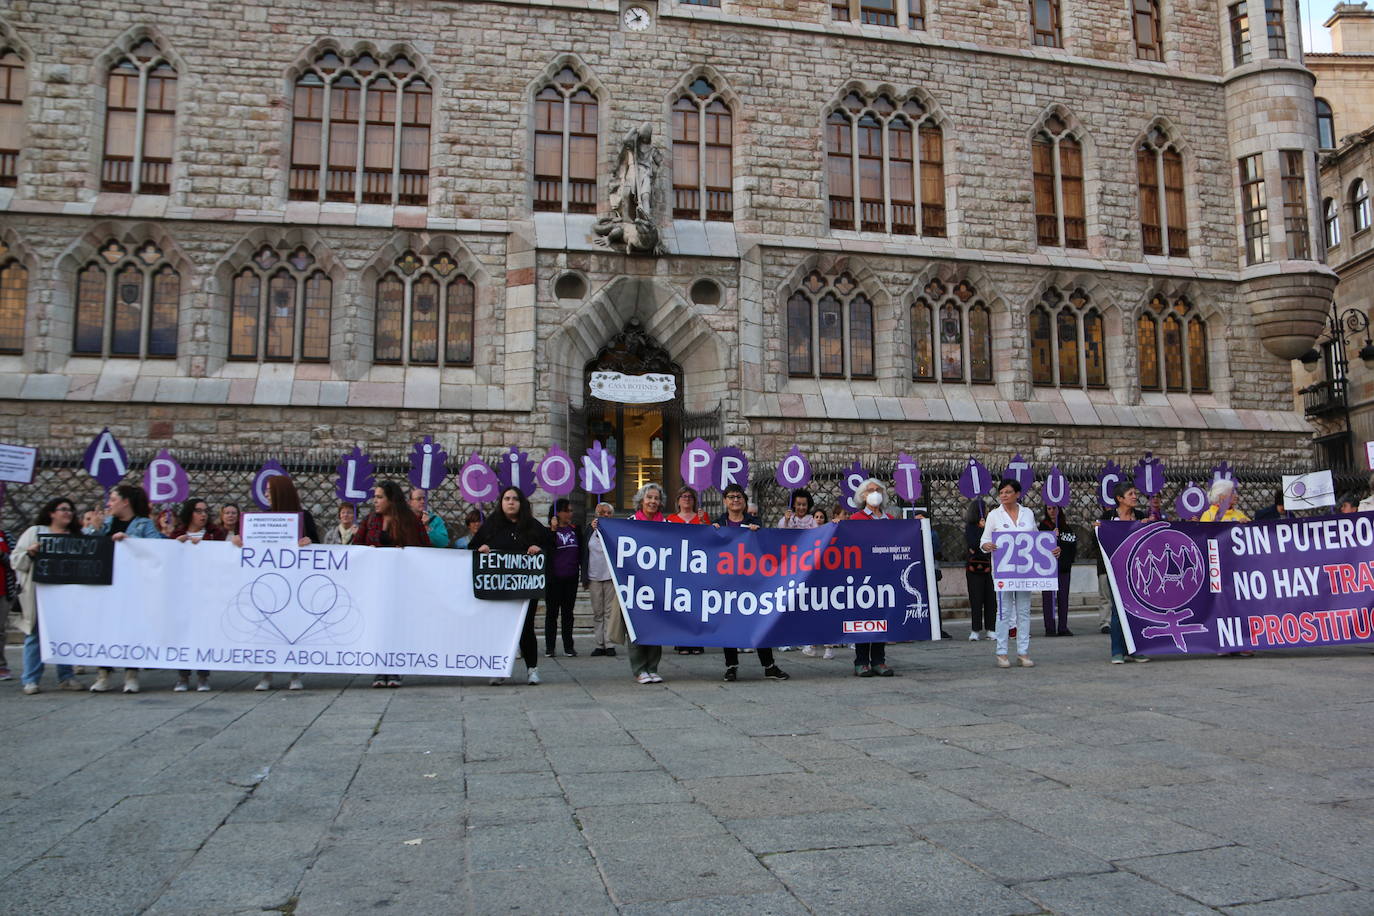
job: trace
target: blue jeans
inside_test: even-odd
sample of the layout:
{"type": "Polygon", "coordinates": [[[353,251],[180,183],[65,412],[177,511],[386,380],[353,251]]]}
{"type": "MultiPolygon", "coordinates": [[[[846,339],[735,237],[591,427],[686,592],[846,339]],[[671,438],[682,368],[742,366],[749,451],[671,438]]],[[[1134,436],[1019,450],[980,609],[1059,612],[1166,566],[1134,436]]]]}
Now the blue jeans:
{"type": "MultiPolygon", "coordinates": [[[[26,636],[23,645],[23,653],[24,665],[22,679],[23,684],[38,683],[44,671],[45,666],[41,659],[41,644],[36,625],[34,631],[26,636]]],[[[56,668],[59,683],[70,679],[75,675],[72,665],[58,664],[56,668]]]]}
{"type": "Polygon", "coordinates": [[[1111,656],[1126,656],[1127,650],[1123,632],[1118,612],[1114,608],[1109,620],[1111,647],[1111,656]]]}

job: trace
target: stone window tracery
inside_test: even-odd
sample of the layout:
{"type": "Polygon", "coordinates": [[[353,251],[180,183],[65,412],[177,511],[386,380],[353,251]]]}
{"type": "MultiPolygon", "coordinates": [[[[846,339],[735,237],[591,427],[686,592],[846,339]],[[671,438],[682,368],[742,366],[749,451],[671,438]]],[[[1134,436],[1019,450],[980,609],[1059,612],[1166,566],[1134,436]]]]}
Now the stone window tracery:
{"type": "Polygon", "coordinates": [[[154,242],[148,241],[133,250],[111,238],[76,275],[73,354],[87,356],[152,358],[176,356],[180,277],[154,242]]]}
{"type": "Polygon", "coordinates": [[[1186,298],[1180,296],[1170,302],[1162,295],[1155,295],[1137,318],[1137,341],[1141,390],[1189,393],[1203,393],[1209,391],[1209,358],[1206,323],[1186,298]]]}
{"type": "Polygon", "coordinates": [[[102,191],[139,194],[165,195],[169,193],[174,148],[177,99],[177,72],[158,47],[149,37],[135,43],[110,69],[107,76],[105,133],[100,185],[102,191]]]}
{"type": "Polygon", "coordinates": [[[1042,128],[1032,141],[1032,161],[1038,245],[1043,246],[1074,248],[1087,248],[1087,241],[1082,142],[1063,118],[1053,114],[1047,117],[1042,128]]]}
{"type": "Polygon", "coordinates": [[[385,63],[365,49],[344,55],[327,49],[296,79],[294,91],[290,174],[288,196],[292,200],[423,206],[428,203],[432,89],[405,54],[392,55],[385,63]]]}
{"type": "Polygon", "coordinates": [[[673,217],[679,219],[728,221],[733,219],[733,129],[731,108],[706,78],[698,77],[672,107],[673,217]]]}
{"type": "Polygon", "coordinates": [[[935,278],[926,285],[910,306],[910,324],[913,380],[926,382],[971,383],[989,383],[993,382],[991,311],[968,282],[960,281],[952,287],[935,278]]]}
{"type": "Polygon", "coordinates": [[[534,210],[576,213],[594,213],[596,209],[596,174],[599,122],[598,99],[572,67],[565,67],[535,95],[534,177],[535,183],[534,210]]]}
{"type": "Polygon", "coordinates": [[[1165,228],[1167,228],[1167,254],[1172,257],[1187,257],[1188,241],[1183,159],[1176,146],[1162,129],[1155,127],[1137,149],[1139,200],[1143,252],[1148,255],[1161,255],[1165,253],[1165,228]]]}
{"type": "Polygon", "coordinates": [[[1102,313],[1093,305],[1084,290],[1076,289],[1066,297],[1061,291],[1051,288],[1045,292],[1029,316],[1032,381],[1035,386],[1104,388],[1108,385],[1105,361],[1105,323],[1102,313]]]}
{"type": "Polygon", "coordinates": [[[25,62],[15,49],[0,44],[0,187],[14,187],[17,180],[18,156],[25,137],[24,104],[28,87],[27,72],[25,62]]]}
{"type": "Polygon", "coordinates": [[[317,264],[315,257],[303,246],[289,252],[264,244],[252,257],[249,263],[233,278],[228,358],[234,360],[285,362],[323,362],[329,359],[332,300],[332,281],[317,264]]]}
{"type": "Polygon", "coordinates": [[[943,146],[943,132],[930,108],[914,95],[898,102],[883,93],[870,100],[852,90],[828,116],[825,123],[830,228],[943,238],[947,236],[943,146]]]}
{"type": "Polygon", "coordinates": [[[0,241],[0,354],[22,354],[24,345],[28,274],[26,269],[10,252],[4,243],[0,241]]]}
{"type": "Polygon", "coordinates": [[[374,361],[381,364],[471,366],[474,361],[475,315],[475,286],[459,268],[458,262],[447,252],[423,256],[408,250],[395,260],[391,269],[377,281],[374,361]]]}
{"type": "Polygon", "coordinates": [[[875,376],[874,341],[874,306],[848,272],[832,279],[812,270],[787,302],[788,375],[799,377],[867,379],[875,376]]]}

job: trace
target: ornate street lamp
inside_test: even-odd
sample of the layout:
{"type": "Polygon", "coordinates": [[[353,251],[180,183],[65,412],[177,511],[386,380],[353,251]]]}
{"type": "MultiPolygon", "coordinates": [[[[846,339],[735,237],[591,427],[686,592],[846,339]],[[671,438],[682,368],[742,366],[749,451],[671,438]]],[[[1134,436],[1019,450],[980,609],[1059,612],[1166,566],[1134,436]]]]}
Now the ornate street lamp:
{"type": "MultiPolygon", "coordinates": [[[[1325,338],[1335,350],[1328,367],[1328,378],[1301,389],[1304,400],[1305,415],[1310,418],[1340,415],[1344,417],[1344,430],[1316,439],[1318,445],[1339,444],[1340,455],[1332,457],[1332,464],[1349,464],[1353,458],[1353,430],[1346,373],[1348,346],[1362,335],[1364,342],[1357,354],[1366,367],[1374,371],[1374,343],[1369,334],[1371,321],[1363,309],[1352,307],[1340,312],[1333,302],[1327,321],[1325,338]]],[[[1310,371],[1323,359],[1321,349],[1312,348],[1299,358],[1310,371]]]]}

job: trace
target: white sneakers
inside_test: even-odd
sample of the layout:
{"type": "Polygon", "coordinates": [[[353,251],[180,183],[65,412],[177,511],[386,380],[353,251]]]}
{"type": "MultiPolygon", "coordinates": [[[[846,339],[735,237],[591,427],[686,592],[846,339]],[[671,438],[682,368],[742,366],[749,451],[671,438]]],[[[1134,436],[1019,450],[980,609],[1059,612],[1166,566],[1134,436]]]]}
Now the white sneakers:
{"type": "Polygon", "coordinates": [[[109,682],[108,674],[102,671],[98,674],[97,678],[89,688],[90,692],[94,692],[98,693],[107,692],[111,690],[109,682]]]}
{"type": "Polygon", "coordinates": [[[980,631],[973,630],[968,637],[969,641],[979,641],[982,637],[980,631]]]}
{"type": "Polygon", "coordinates": [[[22,693],[26,695],[31,695],[39,693],[40,689],[38,683],[25,683],[22,688],[22,693]]]}
{"type": "Polygon", "coordinates": [[[646,672],[642,672],[634,678],[638,684],[645,685],[654,683],[653,676],[646,672]]]}
{"type": "Polygon", "coordinates": [[[833,660],[836,656],[834,650],[830,647],[826,647],[824,652],[822,658],[826,660],[833,660]]]}
{"type": "Polygon", "coordinates": [[[529,669],[527,683],[530,685],[537,685],[541,684],[541,679],[537,667],[529,669]]]}
{"type": "Polygon", "coordinates": [[[270,674],[264,674],[254,688],[255,691],[266,691],[272,689],[272,679],[270,674]]]}
{"type": "Polygon", "coordinates": [[[489,680],[489,686],[498,686],[503,685],[506,679],[503,677],[494,677],[489,680]]]}
{"type": "Polygon", "coordinates": [[[210,690],[209,680],[207,675],[203,675],[198,677],[197,687],[196,688],[197,692],[209,692],[210,690]]]}
{"type": "Polygon", "coordinates": [[[135,694],[140,692],[140,687],[137,673],[130,671],[125,671],[123,690],[124,693],[135,694]]]}
{"type": "Polygon", "coordinates": [[[288,686],[288,690],[293,691],[303,690],[303,681],[301,676],[297,675],[291,677],[288,686]]]}
{"type": "Polygon", "coordinates": [[[187,692],[189,688],[189,682],[187,677],[181,675],[176,682],[173,688],[173,692],[187,692]]]}
{"type": "Polygon", "coordinates": [[[809,645],[802,647],[802,654],[809,657],[817,657],[818,654],[814,646],[809,645]]]}

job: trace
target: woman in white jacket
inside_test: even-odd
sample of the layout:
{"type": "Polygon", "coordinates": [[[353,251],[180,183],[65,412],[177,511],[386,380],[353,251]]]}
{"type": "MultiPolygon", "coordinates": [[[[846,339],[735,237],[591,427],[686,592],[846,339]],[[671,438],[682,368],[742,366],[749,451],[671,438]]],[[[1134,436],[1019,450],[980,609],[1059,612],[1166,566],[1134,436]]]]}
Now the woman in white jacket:
{"type": "MultiPolygon", "coordinates": [[[[997,666],[1003,668],[1011,667],[1008,656],[1008,631],[1010,626],[1016,626],[1018,662],[1023,667],[1033,667],[1034,663],[1028,656],[1030,637],[1030,610],[1032,591],[1001,591],[996,593],[998,611],[995,630],[995,647],[997,666]]],[[[1031,511],[1019,505],[1021,486],[1015,479],[1008,478],[1000,481],[997,490],[998,506],[988,513],[983,530],[984,538],[980,548],[990,555],[994,550],[993,535],[1000,532],[1013,531],[1036,532],[1037,523],[1031,511]]],[[[1052,552],[1057,558],[1060,551],[1057,546],[1052,552]]]]}
{"type": "MultiPolygon", "coordinates": [[[[22,693],[31,695],[40,692],[39,682],[45,667],[41,659],[41,646],[38,628],[35,585],[32,580],[35,559],[40,547],[39,533],[63,534],[80,532],[76,519],[74,503],[70,499],[58,498],[50,501],[39,512],[36,524],[27,529],[14,547],[11,561],[20,585],[19,603],[21,612],[19,627],[26,634],[23,648],[24,664],[22,693]]],[[[72,665],[57,664],[58,689],[81,691],[83,686],[75,680],[72,665]]]]}

